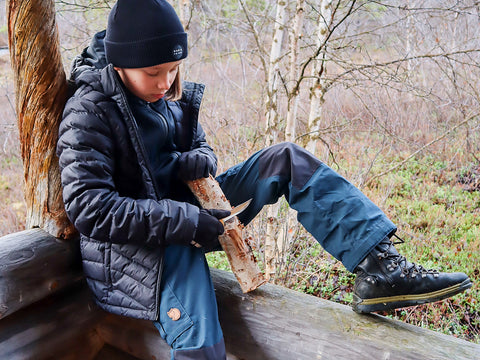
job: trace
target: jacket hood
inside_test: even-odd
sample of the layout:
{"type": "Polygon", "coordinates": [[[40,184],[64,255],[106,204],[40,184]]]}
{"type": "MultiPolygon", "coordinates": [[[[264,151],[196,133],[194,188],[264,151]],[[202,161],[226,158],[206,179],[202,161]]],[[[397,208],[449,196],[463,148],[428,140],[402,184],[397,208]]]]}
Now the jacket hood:
{"type": "Polygon", "coordinates": [[[106,67],[108,63],[107,62],[105,53],[104,42],[106,31],[104,30],[95,34],[90,43],[88,47],[83,50],[81,54],[74,59],[70,73],[70,80],[75,82],[82,73],[87,70],[92,70],[96,69],[100,70],[106,67]]]}

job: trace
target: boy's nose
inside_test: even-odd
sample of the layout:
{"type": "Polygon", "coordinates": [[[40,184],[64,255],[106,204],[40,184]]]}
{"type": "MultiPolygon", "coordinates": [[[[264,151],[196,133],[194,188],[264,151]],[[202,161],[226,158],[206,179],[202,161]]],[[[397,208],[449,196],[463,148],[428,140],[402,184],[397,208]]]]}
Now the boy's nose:
{"type": "Polygon", "coordinates": [[[167,80],[165,77],[165,79],[161,79],[157,84],[157,87],[162,90],[168,90],[170,88],[171,84],[171,83],[168,78],[167,80]]]}

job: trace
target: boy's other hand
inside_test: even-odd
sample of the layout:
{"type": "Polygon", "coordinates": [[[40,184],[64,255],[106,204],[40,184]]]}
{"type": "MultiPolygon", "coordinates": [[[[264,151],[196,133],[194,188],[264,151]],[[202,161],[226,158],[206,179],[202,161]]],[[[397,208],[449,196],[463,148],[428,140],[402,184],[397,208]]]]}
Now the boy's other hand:
{"type": "Polygon", "coordinates": [[[199,215],[199,219],[198,223],[197,228],[193,242],[199,244],[204,247],[206,252],[219,246],[218,236],[224,232],[224,225],[218,220],[230,215],[230,211],[226,210],[208,209],[201,209],[199,215]]]}

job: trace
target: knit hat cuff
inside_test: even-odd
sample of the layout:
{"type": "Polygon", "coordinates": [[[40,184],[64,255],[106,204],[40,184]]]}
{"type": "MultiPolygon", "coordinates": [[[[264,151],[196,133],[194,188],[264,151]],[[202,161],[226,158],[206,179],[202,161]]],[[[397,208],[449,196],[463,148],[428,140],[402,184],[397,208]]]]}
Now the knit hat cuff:
{"type": "Polygon", "coordinates": [[[105,48],[107,61],[115,66],[122,68],[140,68],[153,66],[164,63],[177,61],[186,58],[188,53],[187,44],[187,34],[184,32],[178,33],[170,34],[156,38],[132,42],[116,42],[105,39],[105,48]]]}

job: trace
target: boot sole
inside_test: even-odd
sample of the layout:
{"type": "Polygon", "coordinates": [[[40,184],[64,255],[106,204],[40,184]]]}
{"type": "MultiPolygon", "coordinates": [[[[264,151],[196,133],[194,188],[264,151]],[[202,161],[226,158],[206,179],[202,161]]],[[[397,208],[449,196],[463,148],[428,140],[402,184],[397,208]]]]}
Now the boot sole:
{"type": "Polygon", "coordinates": [[[422,304],[441,300],[462,292],[466,290],[472,286],[470,279],[467,279],[461,283],[434,292],[419,294],[411,294],[377,298],[363,299],[354,294],[352,306],[353,310],[358,313],[368,313],[378,311],[386,311],[394,309],[422,304]]]}

